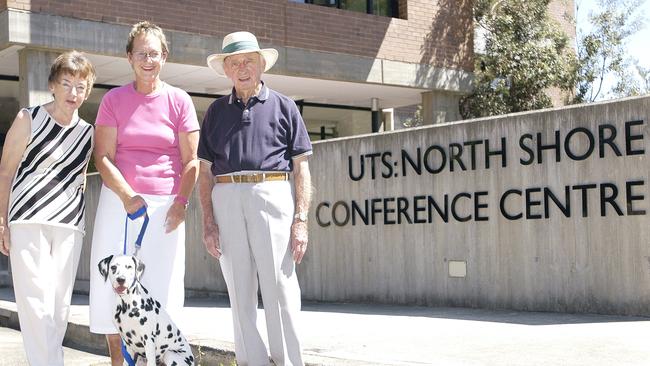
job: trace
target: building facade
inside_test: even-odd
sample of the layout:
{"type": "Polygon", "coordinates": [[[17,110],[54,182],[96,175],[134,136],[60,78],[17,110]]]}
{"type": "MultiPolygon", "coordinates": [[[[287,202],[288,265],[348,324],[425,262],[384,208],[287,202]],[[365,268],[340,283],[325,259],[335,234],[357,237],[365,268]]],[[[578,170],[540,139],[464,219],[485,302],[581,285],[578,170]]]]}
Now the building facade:
{"type": "Polygon", "coordinates": [[[0,118],[0,131],[5,132],[19,106],[32,105],[51,98],[46,83],[49,62],[63,50],[74,49],[88,53],[97,69],[98,86],[81,113],[91,121],[102,95],[108,88],[126,83],[132,79],[130,66],[126,60],[125,45],[130,25],[141,20],[153,21],[164,29],[170,43],[170,53],[162,76],[165,81],[191,92],[200,115],[215,97],[229,92],[228,81],[215,76],[205,65],[206,55],[220,51],[222,37],[233,31],[246,30],[256,34],[263,47],[274,47],[280,51],[279,61],[265,78],[268,85],[296,100],[301,108],[313,138],[344,136],[372,132],[371,113],[373,102],[377,109],[386,111],[386,124],[378,127],[382,130],[392,129],[390,109],[423,103],[424,121],[439,122],[458,119],[456,103],[460,95],[469,91],[473,66],[473,45],[471,1],[405,0],[317,1],[271,0],[223,1],[202,0],[186,1],[116,1],[84,0],[78,1],[0,0],[0,108],[3,112],[0,118]]]}

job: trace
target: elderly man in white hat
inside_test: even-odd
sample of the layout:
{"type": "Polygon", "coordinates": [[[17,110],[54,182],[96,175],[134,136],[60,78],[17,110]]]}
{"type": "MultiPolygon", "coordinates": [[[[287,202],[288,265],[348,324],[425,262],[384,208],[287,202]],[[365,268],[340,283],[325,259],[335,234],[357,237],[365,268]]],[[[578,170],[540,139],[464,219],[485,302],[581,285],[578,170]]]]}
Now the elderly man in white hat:
{"type": "Polygon", "coordinates": [[[239,365],[270,365],[269,356],[256,324],[257,292],[259,283],[264,306],[271,357],[276,365],[303,365],[301,350],[296,327],[301,304],[300,290],[294,266],[302,260],[307,246],[307,216],[311,195],[311,181],[307,158],[311,155],[312,149],[308,134],[295,102],[265,85],[261,79],[262,73],[272,67],[277,60],[278,52],[274,49],[260,49],[255,35],[247,32],[234,32],[223,39],[222,53],[210,55],[207,59],[208,65],[220,76],[228,77],[234,86],[230,95],[217,99],[207,110],[201,130],[198,154],[201,163],[199,183],[200,199],[203,209],[204,243],[208,252],[219,259],[230,297],[234,326],[236,359],[239,365]]]}

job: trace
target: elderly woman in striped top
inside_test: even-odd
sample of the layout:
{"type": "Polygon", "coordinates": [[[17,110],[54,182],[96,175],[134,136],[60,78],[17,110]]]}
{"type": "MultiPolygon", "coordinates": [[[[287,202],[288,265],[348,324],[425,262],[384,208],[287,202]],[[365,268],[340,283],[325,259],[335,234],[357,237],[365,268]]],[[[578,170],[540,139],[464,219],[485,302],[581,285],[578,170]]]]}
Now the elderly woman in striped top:
{"type": "Polygon", "coordinates": [[[0,253],[10,256],[16,302],[25,349],[30,365],[64,365],[62,343],[67,327],[73,285],[80,256],[84,231],[84,200],[85,174],[93,147],[93,126],[78,116],[78,109],[90,94],[95,78],[95,70],[87,58],[79,52],[73,51],[60,55],[52,64],[49,79],[49,88],[55,98],[50,103],[20,110],[7,134],[0,167],[0,253]]]}

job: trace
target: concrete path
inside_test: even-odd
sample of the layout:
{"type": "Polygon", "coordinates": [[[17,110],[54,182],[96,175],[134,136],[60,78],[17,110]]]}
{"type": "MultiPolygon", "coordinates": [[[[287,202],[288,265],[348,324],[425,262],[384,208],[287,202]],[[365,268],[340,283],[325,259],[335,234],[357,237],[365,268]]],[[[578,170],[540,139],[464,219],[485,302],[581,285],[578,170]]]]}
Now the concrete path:
{"type": "MultiPolygon", "coordinates": [[[[315,303],[304,303],[302,315],[302,336],[305,358],[308,365],[434,365],[453,366],[516,365],[529,366],[544,365],[635,366],[650,365],[650,318],[504,311],[456,308],[433,308],[377,305],[315,303]]],[[[186,298],[185,319],[178,319],[187,337],[195,347],[195,354],[203,365],[229,365],[233,359],[233,345],[232,320],[226,296],[214,298],[186,298]]],[[[87,349],[101,349],[105,348],[102,336],[91,336],[88,332],[88,296],[75,295],[66,344],[81,345],[87,349]]],[[[0,324],[17,324],[12,289],[4,288],[0,290],[0,324]]],[[[263,310],[259,310],[258,322],[263,330],[263,310]]],[[[0,349],[5,341],[0,337],[0,349]]]]}
{"type": "MultiPolygon", "coordinates": [[[[0,341],[2,352],[2,357],[0,357],[0,366],[29,366],[25,355],[21,333],[13,329],[0,327],[0,341]]],[[[110,360],[107,356],[102,356],[74,349],[68,347],[64,347],[64,358],[66,366],[110,366],[110,360]]]]}

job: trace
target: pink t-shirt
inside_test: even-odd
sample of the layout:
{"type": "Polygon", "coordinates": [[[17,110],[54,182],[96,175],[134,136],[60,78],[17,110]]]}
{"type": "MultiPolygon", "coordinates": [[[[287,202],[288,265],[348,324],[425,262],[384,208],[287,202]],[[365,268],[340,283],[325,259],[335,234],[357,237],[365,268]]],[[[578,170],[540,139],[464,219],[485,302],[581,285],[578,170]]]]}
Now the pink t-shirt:
{"type": "Polygon", "coordinates": [[[115,159],[115,164],[131,187],[138,193],[158,195],[169,195],[178,193],[182,168],[182,163],[179,142],[179,132],[188,132],[200,130],[195,109],[190,97],[185,91],[164,83],[162,88],[154,94],[144,95],[137,92],[132,83],[110,90],[102,99],[96,120],[97,125],[117,128],[117,141],[115,159]]]}

